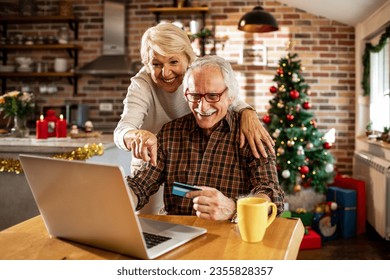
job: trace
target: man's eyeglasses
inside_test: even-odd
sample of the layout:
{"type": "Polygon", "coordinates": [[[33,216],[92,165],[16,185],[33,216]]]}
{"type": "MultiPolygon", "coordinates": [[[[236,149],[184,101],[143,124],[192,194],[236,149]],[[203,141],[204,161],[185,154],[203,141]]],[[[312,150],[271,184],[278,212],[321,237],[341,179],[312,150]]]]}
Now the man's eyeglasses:
{"type": "Polygon", "coordinates": [[[227,89],[226,87],[221,93],[204,93],[206,94],[195,93],[189,92],[187,88],[187,91],[186,89],[185,96],[188,102],[195,103],[199,103],[203,97],[208,103],[214,103],[219,102],[221,97],[223,94],[227,89]]]}

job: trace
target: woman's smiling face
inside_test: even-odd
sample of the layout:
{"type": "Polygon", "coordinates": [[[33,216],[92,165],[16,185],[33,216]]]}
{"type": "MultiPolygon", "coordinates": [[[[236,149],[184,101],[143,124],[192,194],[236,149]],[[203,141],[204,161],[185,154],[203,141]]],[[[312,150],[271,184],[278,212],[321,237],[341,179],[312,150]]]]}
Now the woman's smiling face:
{"type": "Polygon", "coordinates": [[[154,82],[162,89],[167,92],[171,93],[176,91],[182,83],[185,72],[188,67],[188,61],[187,57],[183,54],[169,54],[165,56],[154,52],[152,59],[149,63],[149,67],[151,71],[151,77],[154,82]]]}

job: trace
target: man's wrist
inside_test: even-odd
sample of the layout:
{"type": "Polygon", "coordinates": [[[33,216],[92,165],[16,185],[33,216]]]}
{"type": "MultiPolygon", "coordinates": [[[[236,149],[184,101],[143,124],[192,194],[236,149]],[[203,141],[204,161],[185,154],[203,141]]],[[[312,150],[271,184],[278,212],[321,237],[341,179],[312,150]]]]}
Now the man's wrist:
{"type": "Polygon", "coordinates": [[[235,223],[237,223],[238,222],[237,217],[237,199],[235,199],[231,198],[232,201],[234,202],[235,206],[234,210],[231,217],[230,218],[230,222],[235,223]]]}

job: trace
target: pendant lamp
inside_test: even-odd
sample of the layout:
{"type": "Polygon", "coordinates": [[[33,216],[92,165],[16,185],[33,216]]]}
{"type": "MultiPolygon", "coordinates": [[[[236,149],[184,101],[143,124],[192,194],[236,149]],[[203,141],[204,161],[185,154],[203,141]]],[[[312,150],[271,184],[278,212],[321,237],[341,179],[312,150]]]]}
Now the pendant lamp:
{"type": "Polygon", "coordinates": [[[258,5],[252,11],[245,14],[240,20],[238,24],[238,29],[242,31],[254,33],[262,33],[276,31],[279,29],[276,19],[269,13],[267,12],[260,6],[258,0],[258,5]]]}

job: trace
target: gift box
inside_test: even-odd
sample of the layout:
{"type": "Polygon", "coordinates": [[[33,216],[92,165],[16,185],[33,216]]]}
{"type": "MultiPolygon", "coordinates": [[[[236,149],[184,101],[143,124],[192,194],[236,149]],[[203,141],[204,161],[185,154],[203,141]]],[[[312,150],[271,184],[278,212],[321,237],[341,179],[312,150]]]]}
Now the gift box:
{"type": "Polygon", "coordinates": [[[316,249],[321,248],[321,236],[311,228],[308,228],[308,233],[304,235],[302,241],[300,245],[300,250],[312,249],[316,249]]]}
{"type": "Polygon", "coordinates": [[[313,214],[312,212],[299,213],[292,211],[291,214],[292,217],[300,218],[304,226],[312,226],[313,214]]]}
{"type": "Polygon", "coordinates": [[[336,212],[338,217],[338,227],[340,235],[343,239],[347,239],[356,236],[356,190],[350,190],[332,186],[329,186],[327,192],[327,201],[332,201],[337,203],[337,208],[336,212]]]}
{"type": "Polygon", "coordinates": [[[357,215],[357,234],[361,234],[365,233],[366,229],[366,198],[365,181],[359,180],[349,177],[342,176],[338,174],[334,179],[332,186],[335,186],[346,189],[351,189],[356,191],[356,197],[357,201],[356,205],[357,215]]]}

